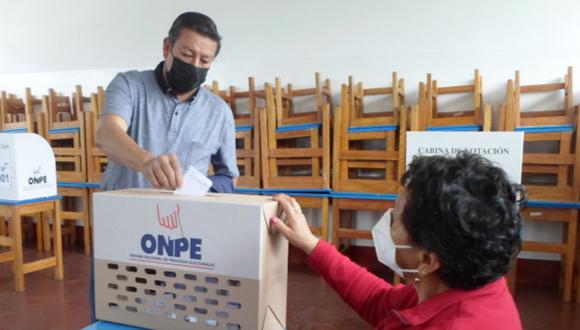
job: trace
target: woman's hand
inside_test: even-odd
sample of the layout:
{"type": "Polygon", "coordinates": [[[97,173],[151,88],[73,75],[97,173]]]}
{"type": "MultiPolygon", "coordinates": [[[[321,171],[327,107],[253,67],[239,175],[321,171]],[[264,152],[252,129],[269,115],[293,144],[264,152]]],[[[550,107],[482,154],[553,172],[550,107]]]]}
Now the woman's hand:
{"type": "Polygon", "coordinates": [[[319,240],[310,230],[308,223],[301,210],[300,206],[294,198],[284,194],[280,194],[275,196],[274,195],[274,200],[278,201],[286,217],[286,223],[276,217],[270,218],[271,225],[276,229],[293,245],[299,248],[309,255],[316,246],[319,240]]]}

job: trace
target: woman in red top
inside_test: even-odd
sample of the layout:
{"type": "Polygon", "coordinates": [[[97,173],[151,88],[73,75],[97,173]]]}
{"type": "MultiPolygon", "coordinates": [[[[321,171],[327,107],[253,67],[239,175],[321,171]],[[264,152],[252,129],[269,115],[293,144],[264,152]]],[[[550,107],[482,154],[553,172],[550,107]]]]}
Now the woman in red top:
{"type": "Polygon", "coordinates": [[[321,275],[359,315],[377,329],[474,329],[478,330],[521,329],[521,322],[514,301],[508,290],[504,276],[510,268],[511,262],[521,248],[521,221],[518,196],[526,195],[520,186],[510,183],[504,171],[482,157],[467,153],[462,153],[453,158],[437,156],[415,158],[403,178],[404,189],[395,204],[395,208],[386,213],[373,231],[379,259],[405,278],[408,285],[391,285],[351,261],[332,246],[313,235],[296,201],[287,195],[276,195],[286,216],[286,223],[275,217],[270,221],[291,243],[307,253],[309,266],[321,275]],[[381,241],[381,232],[388,236],[381,241]]]}

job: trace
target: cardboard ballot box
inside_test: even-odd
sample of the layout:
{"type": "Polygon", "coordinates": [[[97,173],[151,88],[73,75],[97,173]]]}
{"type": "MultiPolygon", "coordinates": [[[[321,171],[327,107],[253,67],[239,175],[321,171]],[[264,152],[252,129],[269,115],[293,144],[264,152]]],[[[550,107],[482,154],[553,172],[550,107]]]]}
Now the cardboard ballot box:
{"type": "Polygon", "coordinates": [[[283,329],[286,321],[288,242],[279,234],[269,232],[269,219],[276,214],[277,204],[271,197],[227,194],[210,194],[200,197],[178,196],[166,191],[133,189],[98,193],[94,194],[94,223],[96,315],[98,319],[147,328],[166,329],[283,329]]]}
{"type": "Polygon", "coordinates": [[[54,154],[48,142],[38,135],[30,133],[0,133],[0,200],[20,201],[53,196],[57,195],[56,167],[54,154]]]}

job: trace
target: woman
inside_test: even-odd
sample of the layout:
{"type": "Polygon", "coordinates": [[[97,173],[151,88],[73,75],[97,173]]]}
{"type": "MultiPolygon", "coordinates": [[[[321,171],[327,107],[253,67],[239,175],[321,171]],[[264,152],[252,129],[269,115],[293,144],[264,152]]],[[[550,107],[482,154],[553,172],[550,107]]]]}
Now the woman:
{"type": "Polygon", "coordinates": [[[438,156],[414,158],[402,180],[405,190],[400,194],[393,210],[389,210],[377,226],[389,236],[378,254],[380,259],[398,273],[403,275],[408,285],[391,285],[352,262],[328,243],[320,240],[310,232],[307,222],[295,200],[285,195],[276,196],[286,216],[286,223],[277,218],[271,218],[272,225],[294,245],[307,253],[309,266],[321,275],[359,315],[377,329],[521,329],[521,322],[514,301],[508,290],[504,276],[510,268],[511,262],[520,250],[522,221],[518,210],[522,202],[516,197],[525,195],[520,185],[512,185],[504,171],[478,155],[462,153],[453,158],[438,156]],[[392,255],[391,261],[383,259],[381,255],[392,255]]]}

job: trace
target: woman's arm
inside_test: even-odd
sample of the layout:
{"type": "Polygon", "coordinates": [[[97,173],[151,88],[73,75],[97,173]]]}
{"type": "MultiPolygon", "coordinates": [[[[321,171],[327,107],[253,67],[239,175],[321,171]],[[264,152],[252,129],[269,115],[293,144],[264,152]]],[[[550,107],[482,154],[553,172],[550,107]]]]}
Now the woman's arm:
{"type": "Polygon", "coordinates": [[[320,274],[343,299],[348,304],[365,320],[372,325],[376,326],[394,309],[411,304],[416,297],[413,293],[414,289],[402,285],[393,286],[369,272],[340,253],[330,244],[317,238],[311,232],[299,206],[294,199],[284,195],[279,195],[274,198],[279,201],[287,218],[286,225],[279,218],[273,218],[272,223],[292,244],[300,248],[309,255],[308,264],[313,270],[320,274]]]}

